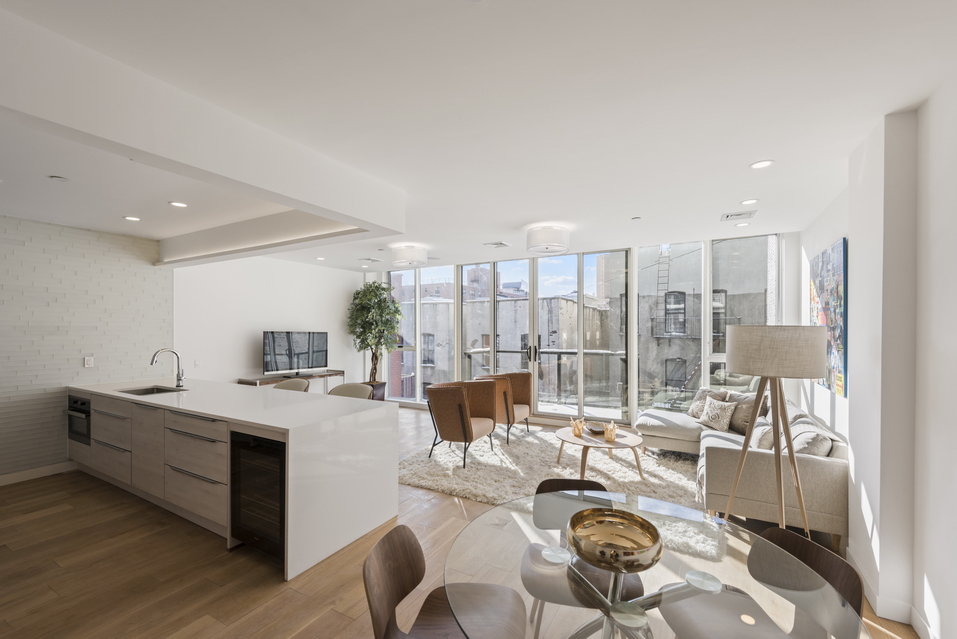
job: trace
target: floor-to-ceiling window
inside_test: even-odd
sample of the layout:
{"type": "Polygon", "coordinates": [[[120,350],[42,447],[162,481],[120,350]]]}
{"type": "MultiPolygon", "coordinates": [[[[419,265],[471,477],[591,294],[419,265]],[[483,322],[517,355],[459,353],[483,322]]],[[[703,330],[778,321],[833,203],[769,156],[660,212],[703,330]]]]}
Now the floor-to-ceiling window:
{"type": "Polygon", "coordinates": [[[530,353],[529,349],[530,315],[529,299],[530,263],[528,259],[496,262],[496,281],[495,323],[496,341],[495,347],[496,359],[495,371],[501,373],[528,370],[530,353]]]}
{"type": "Polygon", "coordinates": [[[422,398],[426,398],[424,389],[431,384],[445,382],[454,380],[455,342],[454,300],[455,294],[454,267],[450,265],[424,268],[419,271],[419,311],[421,336],[419,342],[422,398]]]}
{"type": "Polygon", "coordinates": [[[392,297],[399,301],[402,311],[397,349],[391,352],[386,359],[387,365],[385,377],[388,381],[388,394],[390,398],[401,399],[416,399],[416,336],[415,269],[389,272],[389,282],[393,288],[392,297]]]}
{"type": "Polygon", "coordinates": [[[628,419],[627,312],[627,251],[584,254],[582,271],[583,325],[583,345],[582,376],[583,392],[582,411],[583,415],[609,419],[628,419]]]}
{"type": "Polygon", "coordinates": [[[701,315],[702,275],[702,242],[685,243],[643,247],[637,251],[638,301],[638,331],[637,339],[638,373],[638,410],[653,406],[682,408],[691,393],[700,386],[700,372],[702,365],[701,315]]]}
{"type": "Polygon", "coordinates": [[[462,379],[468,380],[491,373],[491,295],[492,281],[489,263],[461,266],[461,319],[462,379]]]}
{"type": "Polygon", "coordinates": [[[538,259],[537,298],[537,345],[538,391],[536,412],[544,414],[578,415],[579,331],[579,255],[563,255],[538,259]]]}

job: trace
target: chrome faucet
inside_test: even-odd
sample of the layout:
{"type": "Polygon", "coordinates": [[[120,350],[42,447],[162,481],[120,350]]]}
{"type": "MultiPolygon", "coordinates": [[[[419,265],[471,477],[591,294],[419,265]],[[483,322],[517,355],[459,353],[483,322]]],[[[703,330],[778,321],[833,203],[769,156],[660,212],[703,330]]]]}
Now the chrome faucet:
{"type": "Polygon", "coordinates": [[[175,356],[177,368],[176,385],[177,388],[183,388],[184,372],[181,363],[181,358],[177,351],[170,348],[163,348],[154,353],[151,360],[150,365],[156,365],[158,355],[164,352],[170,352],[175,356]]]}

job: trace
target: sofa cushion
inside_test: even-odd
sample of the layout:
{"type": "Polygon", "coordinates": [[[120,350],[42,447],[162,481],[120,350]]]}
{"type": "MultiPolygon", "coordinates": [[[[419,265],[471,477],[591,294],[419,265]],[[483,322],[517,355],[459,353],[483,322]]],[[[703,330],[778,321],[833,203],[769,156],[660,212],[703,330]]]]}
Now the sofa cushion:
{"type": "Polygon", "coordinates": [[[703,502],[704,484],[706,457],[706,452],[708,448],[716,446],[740,451],[744,441],[744,436],[731,432],[722,432],[709,430],[702,433],[701,440],[700,454],[698,459],[697,472],[697,498],[699,502],[703,502]]]}
{"type": "Polygon", "coordinates": [[[644,435],[651,435],[688,441],[698,441],[703,431],[710,430],[695,419],[684,413],[651,408],[644,411],[637,417],[634,428],[644,435]]]}
{"type": "MultiPolygon", "coordinates": [[[[729,429],[742,435],[746,433],[748,422],[751,418],[754,409],[755,401],[755,394],[730,391],[728,392],[726,401],[735,403],[736,407],[732,416],[729,429]]],[[[765,415],[767,410],[767,396],[764,395],[759,414],[761,416],[765,415]]]]}
{"type": "Polygon", "coordinates": [[[690,417],[697,419],[700,418],[705,407],[706,400],[711,397],[718,401],[725,401],[727,395],[727,391],[721,390],[715,390],[705,387],[698,390],[687,413],[690,417]]]}
{"type": "Polygon", "coordinates": [[[704,425],[715,430],[726,432],[729,428],[733,414],[737,405],[733,402],[725,402],[719,401],[712,397],[708,397],[701,416],[698,422],[704,425]]]}

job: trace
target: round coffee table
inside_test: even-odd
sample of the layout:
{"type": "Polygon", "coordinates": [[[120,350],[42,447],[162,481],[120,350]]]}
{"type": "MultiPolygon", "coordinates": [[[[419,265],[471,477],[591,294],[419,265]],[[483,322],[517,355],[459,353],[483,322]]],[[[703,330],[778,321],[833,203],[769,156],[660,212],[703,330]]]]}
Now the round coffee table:
{"type": "Polygon", "coordinates": [[[641,435],[619,429],[616,434],[616,440],[610,442],[605,440],[604,435],[593,435],[586,429],[580,437],[574,436],[572,427],[565,427],[554,433],[562,441],[556,462],[560,463],[565,443],[582,446],[580,479],[585,479],[585,473],[589,448],[600,448],[607,449],[610,458],[614,449],[632,449],[640,477],[644,479],[637,448],[643,441],[641,435]]]}

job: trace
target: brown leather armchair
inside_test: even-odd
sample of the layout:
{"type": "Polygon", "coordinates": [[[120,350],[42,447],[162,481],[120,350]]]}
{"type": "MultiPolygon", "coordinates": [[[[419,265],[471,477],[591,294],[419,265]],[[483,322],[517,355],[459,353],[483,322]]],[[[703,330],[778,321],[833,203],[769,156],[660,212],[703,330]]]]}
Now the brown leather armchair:
{"type": "Polygon", "coordinates": [[[528,418],[530,416],[532,400],[532,378],[531,373],[524,371],[485,376],[477,378],[482,380],[489,379],[496,381],[496,412],[495,421],[506,425],[507,437],[508,444],[511,427],[520,420],[525,420],[527,433],[529,429],[528,418]]]}
{"type": "Polygon", "coordinates": [[[433,384],[426,388],[428,403],[435,431],[435,435],[429,458],[437,444],[443,441],[464,443],[463,454],[463,468],[465,468],[467,451],[471,443],[484,436],[488,436],[491,448],[493,445],[491,435],[496,425],[495,400],[495,383],[491,379],[433,384]]]}

